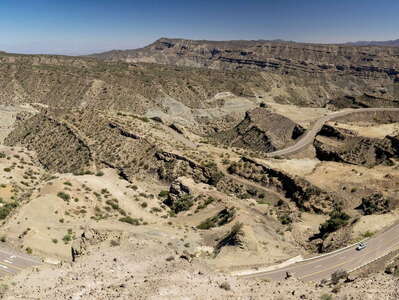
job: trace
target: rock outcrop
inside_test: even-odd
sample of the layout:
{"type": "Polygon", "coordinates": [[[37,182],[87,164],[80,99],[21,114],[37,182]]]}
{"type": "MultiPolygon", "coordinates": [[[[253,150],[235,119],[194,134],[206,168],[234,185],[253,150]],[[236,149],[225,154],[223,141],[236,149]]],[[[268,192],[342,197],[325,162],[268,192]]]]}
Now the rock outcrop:
{"type": "Polygon", "coordinates": [[[281,193],[287,198],[292,200],[296,205],[300,209],[317,213],[328,213],[332,211],[334,206],[339,200],[336,195],[319,188],[302,178],[295,176],[291,176],[280,171],[272,169],[256,162],[248,158],[244,158],[238,163],[233,164],[229,167],[228,171],[232,174],[239,176],[267,187],[271,187],[281,193]]]}
{"type": "Polygon", "coordinates": [[[366,197],[362,198],[362,202],[360,206],[360,208],[363,212],[366,215],[377,214],[381,214],[390,212],[395,206],[395,202],[393,199],[385,197],[382,193],[375,193],[366,197]]]}
{"type": "Polygon", "coordinates": [[[279,114],[272,113],[265,108],[258,108],[247,112],[244,120],[239,124],[233,128],[227,131],[218,133],[213,137],[227,145],[242,148],[246,148],[254,151],[271,152],[288,146],[301,136],[304,132],[303,128],[289,119],[279,114]]]}
{"type": "Polygon", "coordinates": [[[164,200],[164,204],[170,207],[173,212],[177,213],[188,210],[194,203],[194,197],[189,187],[185,185],[180,181],[176,180],[171,184],[167,198],[164,200]]]}
{"type": "Polygon", "coordinates": [[[383,139],[370,138],[366,137],[358,136],[347,130],[345,130],[334,128],[325,124],[319,134],[319,137],[315,139],[314,144],[317,158],[323,161],[333,161],[361,165],[371,167],[377,165],[384,164],[388,165],[392,163],[391,158],[399,157],[398,137],[394,137],[388,136],[383,139]]]}

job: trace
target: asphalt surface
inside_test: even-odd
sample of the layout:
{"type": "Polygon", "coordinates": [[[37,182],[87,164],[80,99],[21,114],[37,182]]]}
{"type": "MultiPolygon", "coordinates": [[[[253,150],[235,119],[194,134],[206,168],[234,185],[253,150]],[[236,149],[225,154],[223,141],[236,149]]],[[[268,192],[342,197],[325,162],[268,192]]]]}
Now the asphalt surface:
{"type": "Polygon", "coordinates": [[[0,248],[0,276],[11,275],[15,274],[24,269],[34,266],[40,265],[41,263],[39,260],[24,254],[17,253],[15,250],[0,248]]]}
{"type": "MultiPolygon", "coordinates": [[[[380,233],[373,238],[367,241],[367,247],[361,251],[356,250],[357,245],[350,247],[322,256],[296,263],[289,266],[271,271],[263,272],[253,271],[239,277],[249,278],[266,278],[274,280],[281,280],[285,278],[288,271],[292,276],[305,281],[312,281],[324,279],[329,279],[334,272],[338,270],[345,270],[349,272],[361,267],[395,250],[399,249],[399,224],[385,231],[380,233]]],[[[360,112],[397,111],[399,114],[399,108],[366,108],[360,109],[348,110],[332,113],[320,118],[306,134],[294,145],[281,150],[269,153],[269,157],[291,154],[301,150],[312,144],[316,136],[326,122],[351,114],[360,112]]]]}
{"type": "Polygon", "coordinates": [[[350,272],[374,261],[374,260],[384,256],[395,250],[399,249],[399,225],[396,225],[366,241],[367,247],[361,251],[356,250],[357,245],[336,252],[312,259],[296,263],[280,269],[266,272],[253,272],[253,274],[242,275],[239,277],[250,278],[266,278],[274,280],[280,280],[284,279],[288,271],[294,277],[306,281],[315,281],[323,279],[329,279],[334,272],[342,269],[350,272]]]}
{"type": "Polygon", "coordinates": [[[312,144],[316,136],[326,122],[331,121],[340,117],[346,116],[354,113],[363,112],[367,112],[390,111],[388,112],[397,111],[399,114],[399,108],[363,108],[359,109],[355,109],[336,112],[327,115],[323,117],[316,121],[312,128],[306,132],[304,136],[301,137],[297,143],[289,147],[273,152],[268,153],[267,156],[270,157],[280,156],[292,154],[304,149],[309,145],[312,144]]]}

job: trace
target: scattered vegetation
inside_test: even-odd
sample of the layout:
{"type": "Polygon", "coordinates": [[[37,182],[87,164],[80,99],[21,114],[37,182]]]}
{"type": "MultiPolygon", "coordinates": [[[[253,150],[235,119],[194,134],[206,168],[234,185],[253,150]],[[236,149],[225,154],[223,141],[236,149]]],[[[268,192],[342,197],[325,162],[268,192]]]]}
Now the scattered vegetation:
{"type": "Polygon", "coordinates": [[[226,208],[222,210],[216,215],[207,219],[197,226],[198,229],[201,229],[206,230],[214,227],[221,226],[222,226],[229,223],[234,219],[235,213],[235,209],[233,208],[226,208]]]}
{"type": "Polygon", "coordinates": [[[71,197],[70,196],[70,195],[66,193],[61,191],[62,192],[58,192],[57,195],[57,196],[67,202],[69,201],[71,197]]]}
{"type": "Polygon", "coordinates": [[[137,226],[140,225],[140,220],[135,218],[129,217],[131,216],[125,216],[127,217],[123,217],[119,219],[120,222],[124,222],[129,224],[137,226]]]}
{"type": "Polygon", "coordinates": [[[350,216],[344,212],[339,208],[334,209],[330,214],[330,218],[324,223],[320,225],[320,234],[322,238],[327,237],[330,233],[334,232],[348,224],[349,219],[350,221],[350,216]]]}
{"type": "Polygon", "coordinates": [[[0,220],[4,220],[11,212],[11,211],[17,207],[18,207],[18,203],[16,202],[12,202],[10,203],[6,203],[2,206],[0,208],[0,220]]]}

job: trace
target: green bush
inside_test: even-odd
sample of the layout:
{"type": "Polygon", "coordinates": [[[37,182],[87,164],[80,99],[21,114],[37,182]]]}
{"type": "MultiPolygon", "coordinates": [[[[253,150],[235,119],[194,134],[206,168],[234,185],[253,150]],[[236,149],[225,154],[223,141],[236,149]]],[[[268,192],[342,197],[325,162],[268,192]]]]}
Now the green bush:
{"type": "Polygon", "coordinates": [[[16,202],[10,202],[12,203],[7,203],[1,207],[0,208],[0,220],[3,220],[10,214],[12,210],[18,206],[18,203],[16,202]]]}
{"type": "Polygon", "coordinates": [[[63,199],[63,200],[68,202],[70,199],[71,198],[70,195],[64,192],[60,192],[56,195],[60,198],[63,199]]]}
{"type": "Polygon", "coordinates": [[[166,190],[164,190],[159,193],[159,197],[164,198],[168,196],[169,194],[170,193],[166,190]]]}
{"type": "Polygon", "coordinates": [[[141,224],[140,223],[139,219],[133,218],[129,216],[124,217],[119,219],[120,222],[124,222],[129,224],[137,226],[141,224]]]}
{"type": "Polygon", "coordinates": [[[350,218],[351,217],[340,209],[336,209],[330,213],[330,218],[324,223],[320,225],[320,233],[322,237],[324,237],[333,232],[347,225],[350,218]]]}
{"type": "Polygon", "coordinates": [[[234,208],[228,209],[226,208],[222,210],[216,215],[207,219],[197,226],[198,229],[202,229],[205,230],[218,226],[222,226],[232,221],[235,215],[235,210],[234,208]]]}
{"type": "Polygon", "coordinates": [[[66,244],[72,240],[72,236],[70,234],[66,234],[65,236],[64,234],[63,240],[65,244],[66,244]]]}
{"type": "Polygon", "coordinates": [[[289,214],[285,214],[280,216],[278,217],[280,218],[278,218],[281,223],[281,224],[286,225],[290,224],[292,223],[292,219],[289,214]]]}

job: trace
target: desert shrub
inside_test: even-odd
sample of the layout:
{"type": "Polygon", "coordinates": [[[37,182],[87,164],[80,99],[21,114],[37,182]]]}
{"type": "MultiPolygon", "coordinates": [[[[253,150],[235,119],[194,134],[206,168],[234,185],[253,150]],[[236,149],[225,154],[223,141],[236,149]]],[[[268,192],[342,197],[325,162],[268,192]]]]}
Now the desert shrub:
{"type": "Polygon", "coordinates": [[[159,197],[164,198],[168,196],[169,194],[170,193],[166,190],[164,190],[159,193],[159,197]]]}
{"type": "Polygon", "coordinates": [[[7,203],[0,207],[0,220],[2,220],[6,218],[11,212],[12,210],[18,206],[18,203],[16,202],[10,202],[12,203],[7,203]]]}
{"type": "Polygon", "coordinates": [[[193,196],[188,194],[185,194],[175,201],[173,203],[171,209],[172,207],[173,212],[178,213],[180,212],[189,210],[193,204],[193,196]]]}
{"type": "Polygon", "coordinates": [[[152,207],[150,211],[154,213],[160,212],[163,210],[157,207],[152,207]]]}
{"type": "Polygon", "coordinates": [[[363,233],[362,236],[362,237],[367,238],[369,238],[373,236],[374,234],[374,233],[370,231],[367,231],[363,233]]]}
{"type": "Polygon", "coordinates": [[[64,235],[63,239],[62,239],[66,245],[68,243],[72,240],[72,238],[71,234],[67,233],[69,234],[64,235]]]}
{"type": "Polygon", "coordinates": [[[385,198],[381,193],[376,193],[363,198],[362,199],[362,203],[360,207],[363,211],[365,215],[369,215],[379,213],[385,213],[389,212],[391,207],[391,203],[390,199],[385,198]]]}
{"type": "Polygon", "coordinates": [[[278,218],[281,223],[281,224],[286,225],[290,224],[292,223],[292,219],[290,215],[288,214],[284,214],[278,217],[278,218]]]}
{"type": "Polygon", "coordinates": [[[333,232],[347,225],[350,218],[351,217],[340,209],[336,209],[330,213],[330,218],[324,223],[320,225],[320,234],[323,238],[324,237],[333,232]]]}
{"type": "Polygon", "coordinates": [[[110,243],[111,246],[114,247],[121,245],[120,244],[120,242],[116,240],[111,240],[110,243]]]}
{"type": "Polygon", "coordinates": [[[119,204],[118,206],[117,200],[116,202],[113,198],[112,200],[108,200],[107,199],[106,204],[109,205],[112,209],[117,210],[119,209],[119,204]]]}
{"type": "Polygon", "coordinates": [[[200,229],[206,230],[217,226],[222,226],[232,221],[235,215],[235,210],[233,209],[228,209],[226,208],[222,210],[215,216],[208,218],[196,227],[200,229]]]}
{"type": "Polygon", "coordinates": [[[228,282],[224,282],[222,283],[218,286],[222,289],[227,290],[225,291],[230,291],[231,289],[231,287],[229,283],[228,282]]]}
{"type": "Polygon", "coordinates": [[[213,171],[211,175],[209,180],[209,184],[214,186],[217,185],[220,180],[225,176],[222,172],[218,171],[213,171]]]}
{"type": "Polygon", "coordinates": [[[61,192],[58,193],[57,196],[65,201],[69,201],[71,197],[70,196],[70,195],[66,193],[61,191],[61,192]]]}
{"type": "Polygon", "coordinates": [[[197,209],[198,208],[199,209],[203,209],[205,208],[210,204],[216,200],[212,197],[208,197],[202,204],[198,205],[197,209]]]}
{"type": "Polygon", "coordinates": [[[135,218],[133,218],[129,216],[126,216],[119,219],[120,222],[124,222],[129,224],[137,226],[138,225],[140,225],[140,220],[135,218]]]}

